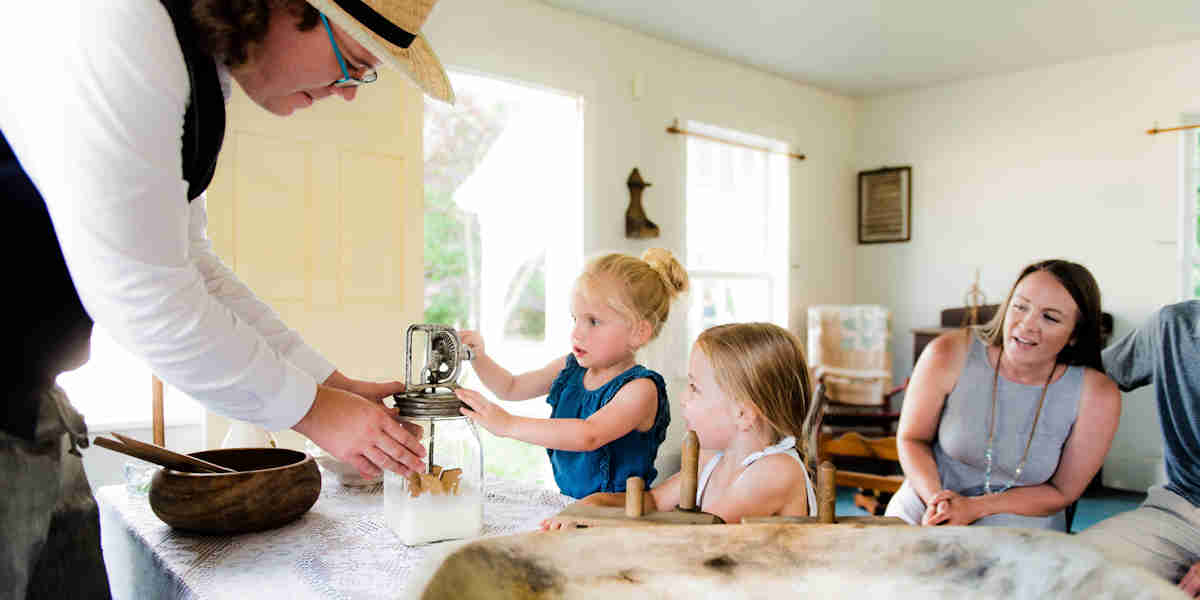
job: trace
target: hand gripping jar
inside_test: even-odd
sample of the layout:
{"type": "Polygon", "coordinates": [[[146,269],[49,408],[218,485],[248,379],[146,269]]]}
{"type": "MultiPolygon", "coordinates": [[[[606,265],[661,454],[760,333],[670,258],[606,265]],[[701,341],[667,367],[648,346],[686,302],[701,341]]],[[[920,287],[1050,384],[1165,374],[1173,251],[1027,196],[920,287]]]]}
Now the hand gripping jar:
{"type": "Polygon", "coordinates": [[[386,523],[405,545],[413,545],[478,536],[482,532],[483,509],[483,453],[477,429],[473,422],[458,413],[459,401],[454,398],[452,411],[427,411],[422,415],[416,415],[413,406],[398,398],[397,411],[401,417],[420,425],[423,430],[421,442],[426,451],[426,470],[422,473],[413,473],[405,477],[386,470],[384,478],[384,507],[386,523]]]}

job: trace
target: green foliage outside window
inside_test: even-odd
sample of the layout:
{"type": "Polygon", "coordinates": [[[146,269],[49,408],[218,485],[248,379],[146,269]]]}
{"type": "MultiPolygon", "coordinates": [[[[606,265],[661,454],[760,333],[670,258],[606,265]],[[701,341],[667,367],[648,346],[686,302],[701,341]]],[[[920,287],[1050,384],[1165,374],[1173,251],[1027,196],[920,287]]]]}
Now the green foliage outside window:
{"type": "MultiPolygon", "coordinates": [[[[424,321],[466,329],[478,329],[480,316],[479,295],[480,269],[483,260],[478,219],[474,214],[460,210],[454,203],[454,192],[474,172],[506,125],[511,108],[500,102],[490,102],[469,88],[456,86],[457,100],[455,107],[428,100],[425,105],[424,224],[424,321]]],[[[487,473],[504,478],[553,486],[546,449],[519,441],[498,437],[480,428],[487,473]]],[[[506,301],[511,307],[504,334],[539,340],[544,338],[545,325],[544,300],[544,254],[524,265],[508,292],[506,301]]],[[[465,381],[469,385],[479,386],[478,378],[465,381]]]]}
{"type": "Polygon", "coordinates": [[[480,256],[479,222],[474,215],[458,209],[453,200],[454,192],[480,164],[506,124],[508,110],[502,103],[489,103],[467,89],[461,89],[455,107],[428,100],[425,106],[424,144],[425,148],[424,179],[425,215],[424,238],[425,322],[477,329],[479,320],[478,291],[480,256]]]}

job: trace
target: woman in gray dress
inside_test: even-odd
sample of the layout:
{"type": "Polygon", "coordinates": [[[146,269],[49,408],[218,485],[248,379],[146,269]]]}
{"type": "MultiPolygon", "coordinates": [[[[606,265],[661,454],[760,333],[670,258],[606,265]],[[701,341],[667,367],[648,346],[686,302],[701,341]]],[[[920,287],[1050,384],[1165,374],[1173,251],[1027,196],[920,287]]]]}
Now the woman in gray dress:
{"type": "Polygon", "coordinates": [[[918,525],[988,525],[1065,530],[1064,509],[1078,498],[1103,463],[1121,416],[1118,387],[1104,374],[1100,357],[1101,317],[1100,291],[1091,273],[1080,264],[1062,260],[1046,260],[1024,268],[994,319],[977,332],[971,329],[944,334],[932,342],[920,356],[909,385],[899,425],[898,451],[906,479],[885,513],[918,525]]]}

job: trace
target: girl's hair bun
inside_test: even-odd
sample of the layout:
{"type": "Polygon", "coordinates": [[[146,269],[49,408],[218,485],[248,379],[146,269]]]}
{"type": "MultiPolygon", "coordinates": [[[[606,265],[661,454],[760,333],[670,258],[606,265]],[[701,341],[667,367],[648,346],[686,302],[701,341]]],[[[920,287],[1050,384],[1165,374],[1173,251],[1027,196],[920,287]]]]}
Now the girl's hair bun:
{"type": "Polygon", "coordinates": [[[687,271],[668,249],[654,247],[646,250],[641,257],[662,279],[672,298],[688,290],[689,284],[689,279],[687,271]]]}

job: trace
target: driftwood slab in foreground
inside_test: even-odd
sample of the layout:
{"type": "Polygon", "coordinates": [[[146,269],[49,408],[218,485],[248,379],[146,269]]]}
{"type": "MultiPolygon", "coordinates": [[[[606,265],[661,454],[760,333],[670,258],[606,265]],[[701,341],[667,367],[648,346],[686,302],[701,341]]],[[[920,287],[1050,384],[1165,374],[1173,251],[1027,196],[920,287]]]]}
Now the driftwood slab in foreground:
{"type": "Polygon", "coordinates": [[[1089,546],[1065,534],[1025,529],[946,527],[870,527],[815,525],[750,524],[746,525],[589,529],[488,538],[445,550],[450,553],[428,565],[424,576],[411,580],[411,595],[427,600],[514,599],[709,598],[911,598],[925,600],[940,598],[1122,598],[1184,598],[1183,592],[1143,570],[1110,562],[1089,546]]]}

